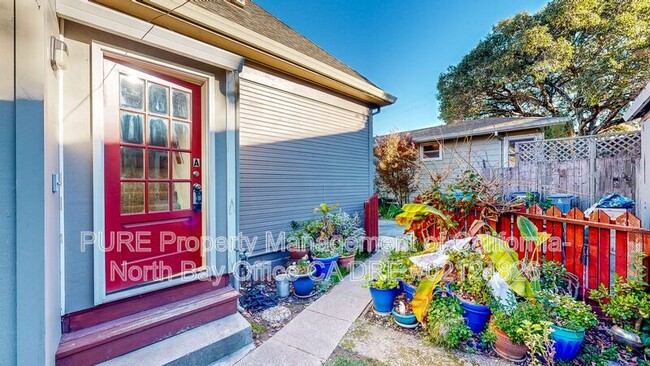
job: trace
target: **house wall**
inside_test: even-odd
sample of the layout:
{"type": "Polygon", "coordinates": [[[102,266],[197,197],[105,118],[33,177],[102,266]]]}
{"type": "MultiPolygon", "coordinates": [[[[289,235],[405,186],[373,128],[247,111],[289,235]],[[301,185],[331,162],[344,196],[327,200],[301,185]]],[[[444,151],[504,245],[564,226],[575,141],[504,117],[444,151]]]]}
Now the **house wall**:
{"type": "Polygon", "coordinates": [[[60,263],[58,235],[59,231],[59,196],[51,188],[51,175],[59,171],[58,150],[58,117],[57,76],[50,66],[48,54],[50,35],[58,35],[58,23],[51,2],[5,2],[0,3],[0,44],[4,45],[0,65],[0,119],[3,129],[0,135],[0,152],[4,158],[0,164],[0,243],[3,254],[0,259],[0,328],[0,365],[54,365],[54,354],[60,338],[60,263]]]}
{"type": "MultiPolygon", "coordinates": [[[[127,50],[133,54],[138,54],[212,74],[216,77],[214,102],[216,111],[216,121],[209,137],[215,140],[216,156],[212,158],[213,167],[216,171],[217,213],[227,212],[226,187],[226,102],[226,74],[224,70],[183,57],[137,42],[118,37],[105,32],[66,20],[64,32],[70,55],[68,71],[64,72],[63,129],[64,160],[65,228],[65,314],[94,306],[93,255],[91,248],[82,248],[80,235],[82,231],[93,231],[93,192],[92,188],[93,176],[92,171],[93,167],[91,111],[91,43],[95,41],[127,50]]],[[[217,236],[226,235],[226,215],[217,215],[214,224],[217,236]]],[[[217,267],[226,266],[225,254],[217,256],[217,267]]]]}
{"type": "Polygon", "coordinates": [[[641,155],[636,176],[637,182],[637,194],[636,211],[638,216],[642,221],[642,226],[646,228],[650,228],[650,142],[650,113],[648,113],[641,124],[641,155]]]}
{"type": "Polygon", "coordinates": [[[269,232],[276,243],[281,232],[289,232],[289,221],[294,220],[305,220],[315,217],[313,209],[321,203],[340,203],[343,210],[363,214],[363,204],[373,192],[370,170],[371,138],[372,131],[369,107],[348,100],[295,79],[275,73],[254,65],[247,64],[240,76],[240,149],[239,168],[240,190],[240,230],[249,240],[248,249],[255,260],[276,258],[282,256],[265,235],[269,232]]]}
{"type": "Polygon", "coordinates": [[[471,136],[463,138],[451,139],[442,141],[442,159],[438,160],[427,159],[423,160],[424,168],[421,169],[418,181],[418,191],[415,195],[429,186],[431,182],[429,172],[442,174],[448,172],[447,178],[443,184],[447,184],[453,182],[455,178],[468,169],[480,172],[485,169],[494,168],[500,168],[503,164],[503,158],[504,138],[509,137],[538,134],[541,132],[535,129],[530,129],[514,132],[504,133],[500,133],[498,137],[492,135],[488,136],[471,136]]]}
{"type": "Polygon", "coordinates": [[[0,60],[0,125],[2,129],[0,136],[0,155],[4,157],[0,162],[0,250],[4,253],[0,257],[0,295],[0,336],[0,365],[12,365],[16,363],[16,207],[15,133],[14,66],[14,2],[0,2],[0,44],[5,45],[5,49],[0,60]]]}

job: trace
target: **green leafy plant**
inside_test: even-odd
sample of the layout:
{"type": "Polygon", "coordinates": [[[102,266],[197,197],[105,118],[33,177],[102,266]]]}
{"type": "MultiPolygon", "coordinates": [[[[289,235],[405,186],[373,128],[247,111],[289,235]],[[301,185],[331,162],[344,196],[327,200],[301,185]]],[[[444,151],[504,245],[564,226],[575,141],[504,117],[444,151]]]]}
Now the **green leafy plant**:
{"type": "Polygon", "coordinates": [[[548,321],[541,321],[538,323],[534,323],[528,320],[523,320],[521,326],[516,330],[521,335],[524,344],[528,347],[530,355],[531,365],[554,365],[554,356],[555,354],[554,341],[551,336],[552,331],[553,331],[551,327],[552,323],[548,321]],[[544,362],[543,364],[540,360],[540,357],[544,362]]]}
{"type": "Polygon", "coordinates": [[[539,300],[546,310],[549,320],[552,320],[554,324],[560,327],[575,331],[585,330],[595,326],[598,322],[597,318],[590,305],[576,300],[572,296],[561,295],[547,291],[539,293],[539,300]]]}
{"type": "Polygon", "coordinates": [[[383,289],[392,289],[400,287],[398,281],[394,278],[386,274],[382,273],[378,273],[374,278],[369,276],[367,279],[368,281],[364,287],[368,288],[383,289]]]}
{"type": "Polygon", "coordinates": [[[440,282],[444,274],[444,270],[438,270],[438,271],[422,279],[418,286],[411,302],[412,308],[417,320],[423,324],[430,304],[434,296],[434,291],[436,287],[440,282]]]}
{"type": "Polygon", "coordinates": [[[614,286],[609,291],[602,283],[598,289],[591,290],[590,295],[591,299],[597,301],[603,312],[617,325],[628,331],[639,333],[642,325],[643,321],[650,318],[650,295],[647,291],[647,283],[639,279],[634,278],[630,278],[626,281],[616,274],[615,276],[614,286]]]}
{"type": "Polygon", "coordinates": [[[429,334],[429,338],[434,344],[450,348],[457,348],[460,344],[469,340],[473,333],[469,327],[465,324],[463,317],[464,311],[459,300],[452,296],[447,296],[440,294],[436,294],[432,299],[429,305],[428,310],[426,328],[429,334]]]}
{"type": "Polygon", "coordinates": [[[494,266],[501,276],[508,284],[514,292],[523,297],[528,298],[532,298],[534,294],[533,288],[531,282],[522,272],[519,267],[519,259],[517,253],[511,249],[506,241],[486,234],[481,234],[477,236],[481,244],[482,250],[487,254],[494,266]]]}
{"type": "Polygon", "coordinates": [[[431,206],[423,204],[405,204],[402,208],[403,212],[395,217],[398,225],[405,227],[405,231],[410,231],[414,222],[421,221],[433,216],[434,216],[441,220],[448,226],[452,225],[451,219],[441,211],[431,206]]]}
{"type": "Polygon", "coordinates": [[[481,348],[487,349],[496,343],[497,339],[497,337],[493,330],[488,327],[482,331],[479,336],[481,348]]]}
{"type": "Polygon", "coordinates": [[[524,344],[524,334],[520,330],[526,321],[532,324],[540,324],[547,316],[543,307],[538,303],[534,303],[527,301],[521,301],[506,309],[497,302],[493,303],[491,307],[493,315],[492,322],[493,326],[507,335],[514,344],[524,344]]]}
{"type": "Polygon", "coordinates": [[[303,258],[290,265],[287,269],[287,271],[289,274],[294,276],[307,274],[312,273],[315,269],[312,265],[307,258],[303,258]]]}
{"type": "Polygon", "coordinates": [[[393,219],[399,214],[402,212],[400,206],[393,204],[387,205],[389,204],[380,204],[378,208],[380,217],[384,219],[393,219]]]}
{"type": "Polygon", "coordinates": [[[449,260],[453,265],[453,270],[456,275],[456,281],[454,285],[454,292],[464,300],[477,304],[484,305],[489,305],[492,299],[491,290],[486,279],[484,277],[484,272],[487,268],[487,264],[484,254],[475,250],[467,250],[463,251],[451,251],[449,260]]]}

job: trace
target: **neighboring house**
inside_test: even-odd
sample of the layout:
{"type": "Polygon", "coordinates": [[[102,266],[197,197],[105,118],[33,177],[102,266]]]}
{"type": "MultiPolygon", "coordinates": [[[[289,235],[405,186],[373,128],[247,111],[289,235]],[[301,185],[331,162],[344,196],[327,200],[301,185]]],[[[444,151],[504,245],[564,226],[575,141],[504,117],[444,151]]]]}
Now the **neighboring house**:
{"type": "Polygon", "coordinates": [[[340,202],[343,209],[362,213],[363,203],[372,193],[372,115],[396,99],[248,0],[137,0],[56,0],[10,2],[0,7],[0,38],[6,46],[0,61],[0,119],[3,123],[0,150],[5,158],[0,163],[0,235],[2,246],[0,290],[0,365],[94,364],[143,347],[122,357],[123,362],[136,365],[178,361],[187,364],[207,364],[251,342],[250,327],[237,312],[237,278],[232,274],[239,256],[237,241],[202,241],[195,238],[258,237],[250,260],[273,259],[283,255],[275,242],[290,220],[312,218],[312,209],[321,202],[340,202]],[[266,231],[276,240],[266,244],[266,231]]]}
{"type": "Polygon", "coordinates": [[[449,182],[467,170],[472,170],[480,172],[484,169],[515,166],[515,144],[519,142],[539,140],[544,138],[544,128],[553,125],[565,123],[567,119],[561,118],[547,118],[531,117],[521,118],[513,117],[511,118],[488,118],[476,120],[471,120],[409,131],[419,148],[422,160],[426,167],[423,171],[419,180],[419,186],[424,189],[429,183],[428,170],[433,173],[442,173],[447,174],[445,182],[449,182]]]}
{"type": "Polygon", "coordinates": [[[646,228],[650,227],[650,144],[646,143],[650,140],[650,84],[649,82],[639,94],[630,104],[624,116],[624,120],[628,122],[635,119],[641,119],[641,158],[638,165],[636,174],[637,180],[636,211],[638,216],[642,221],[642,226],[646,228]]]}

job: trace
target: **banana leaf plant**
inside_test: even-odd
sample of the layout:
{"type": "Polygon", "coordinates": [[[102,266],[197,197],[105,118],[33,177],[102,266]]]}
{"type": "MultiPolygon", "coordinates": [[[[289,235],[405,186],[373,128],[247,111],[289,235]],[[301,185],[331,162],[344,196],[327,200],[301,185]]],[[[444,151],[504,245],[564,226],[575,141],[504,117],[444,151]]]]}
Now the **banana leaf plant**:
{"type": "Polygon", "coordinates": [[[423,279],[418,286],[413,297],[411,304],[414,314],[419,322],[423,323],[427,313],[429,305],[433,298],[435,288],[440,282],[444,274],[444,269],[440,269],[423,279]]]}
{"type": "Polygon", "coordinates": [[[404,232],[412,232],[420,239],[427,237],[427,229],[440,221],[445,228],[453,227],[454,225],[450,218],[441,211],[429,205],[415,203],[417,204],[405,204],[402,208],[403,212],[395,217],[397,224],[404,227],[404,232]]]}

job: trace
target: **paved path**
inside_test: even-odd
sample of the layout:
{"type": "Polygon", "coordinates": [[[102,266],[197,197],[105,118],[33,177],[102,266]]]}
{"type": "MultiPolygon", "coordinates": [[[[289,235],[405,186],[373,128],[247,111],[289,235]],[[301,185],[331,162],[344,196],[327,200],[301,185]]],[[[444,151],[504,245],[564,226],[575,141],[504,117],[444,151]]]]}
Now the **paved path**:
{"type": "Polygon", "coordinates": [[[330,291],[314,302],[293,319],[281,330],[238,362],[236,366],[259,365],[320,365],[329,357],[353,323],[361,314],[371,300],[368,289],[362,287],[365,282],[365,274],[372,270],[372,263],[376,263],[383,254],[379,252],[360,266],[330,291]]]}

